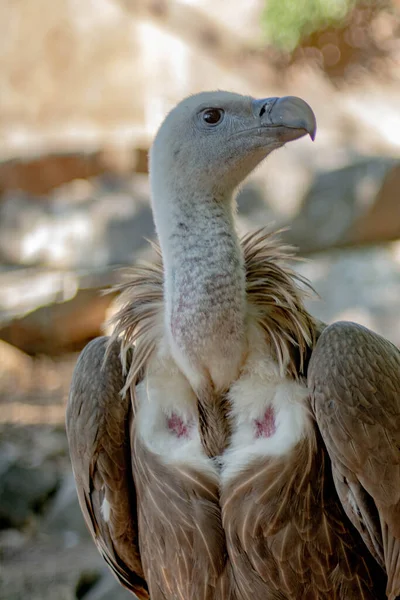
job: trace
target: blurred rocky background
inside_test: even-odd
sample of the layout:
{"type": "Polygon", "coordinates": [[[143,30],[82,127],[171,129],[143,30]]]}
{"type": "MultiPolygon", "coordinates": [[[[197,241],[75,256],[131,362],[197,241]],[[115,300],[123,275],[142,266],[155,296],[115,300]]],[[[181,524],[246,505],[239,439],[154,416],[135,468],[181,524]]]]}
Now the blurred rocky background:
{"type": "Polygon", "coordinates": [[[309,300],[312,313],[329,322],[341,318],[362,322],[400,345],[400,25],[398,0],[124,0],[4,0],[0,5],[0,553],[0,600],[117,600],[130,597],[109,575],[86,531],[77,503],[64,430],[64,410],[71,374],[78,352],[90,339],[100,334],[115,298],[99,294],[117,280],[118,269],[149,253],[146,239],[154,236],[147,175],[147,152],[156,128],[167,111],[185,95],[204,89],[223,88],[257,96],[298,95],[310,102],[316,114],[319,128],[315,144],[305,138],[272,155],[243,188],[239,196],[241,230],[267,225],[288,228],[282,235],[308,259],[296,267],[311,280],[321,299],[309,300]]]}

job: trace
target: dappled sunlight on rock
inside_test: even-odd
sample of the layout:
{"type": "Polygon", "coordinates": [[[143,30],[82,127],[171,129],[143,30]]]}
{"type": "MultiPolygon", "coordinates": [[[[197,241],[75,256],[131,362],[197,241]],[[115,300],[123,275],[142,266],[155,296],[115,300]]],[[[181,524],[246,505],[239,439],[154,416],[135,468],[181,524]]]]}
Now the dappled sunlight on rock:
{"type": "Polygon", "coordinates": [[[133,260],[133,253],[146,244],[142,238],[153,234],[154,228],[147,195],[143,195],[145,187],[137,175],[133,182],[128,178],[119,178],[110,176],[92,180],[85,188],[73,181],[53,191],[46,199],[25,194],[8,192],[0,204],[0,254],[4,262],[20,264],[43,264],[63,269],[70,268],[98,268],[133,260]]]}
{"type": "Polygon", "coordinates": [[[10,270],[0,271],[0,277],[2,284],[0,287],[0,322],[8,321],[9,316],[14,316],[23,315],[30,312],[38,307],[56,302],[65,302],[75,297],[79,287],[77,274],[70,272],[64,272],[39,268],[34,270],[26,269],[10,270]]]}
{"type": "Polygon", "coordinates": [[[72,261],[68,258],[76,244],[84,244],[94,236],[93,224],[89,220],[88,215],[83,214],[81,215],[74,215],[69,218],[61,217],[59,221],[49,219],[47,224],[39,224],[36,230],[30,231],[22,241],[21,248],[21,262],[26,263],[34,263],[47,258],[46,262],[59,264],[63,266],[69,266],[72,261]]]}

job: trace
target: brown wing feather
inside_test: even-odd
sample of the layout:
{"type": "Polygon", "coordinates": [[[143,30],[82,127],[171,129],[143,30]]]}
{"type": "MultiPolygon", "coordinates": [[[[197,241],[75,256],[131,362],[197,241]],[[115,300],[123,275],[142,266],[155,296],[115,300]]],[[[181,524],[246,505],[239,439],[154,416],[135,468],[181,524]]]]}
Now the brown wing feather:
{"type": "Polygon", "coordinates": [[[139,553],[136,514],[136,498],[131,472],[129,437],[130,397],[119,393],[124,384],[120,358],[120,346],[118,340],[109,346],[105,360],[108,338],[102,337],[91,341],[81,353],[74,372],[66,417],[68,441],[80,505],[88,527],[101,553],[121,583],[142,600],[148,600],[147,586],[145,582],[139,553]],[[104,498],[108,501],[111,509],[107,523],[102,513],[104,498]]]}
{"type": "Polygon", "coordinates": [[[288,455],[261,460],[251,465],[225,488],[221,499],[223,519],[229,556],[242,597],[247,600],[264,597],[266,589],[275,600],[315,598],[322,600],[376,600],[384,597],[385,579],[381,570],[371,557],[345,515],[334,490],[328,457],[317,432],[312,430],[306,438],[298,443],[288,455]]]}
{"type": "Polygon", "coordinates": [[[360,533],[374,557],[386,568],[388,579],[388,598],[394,598],[400,594],[400,351],[388,341],[362,326],[351,323],[340,322],[326,328],[321,335],[310,360],[308,377],[315,417],[330,456],[336,488],[347,514],[360,533]]]}
{"type": "Polygon", "coordinates": [[[138,497],[138,519],[140,534],[142,558],[152,600],[164,600],[168,598],[179,600],[215,600],[219,597],[217,588],[222,585],[226,559],[225,543],[221,520],[217,479],[184,465],[170,465],[152,452],[143,444],[133,422],[131,434],[133,452],[133,466],[138,497]]]}

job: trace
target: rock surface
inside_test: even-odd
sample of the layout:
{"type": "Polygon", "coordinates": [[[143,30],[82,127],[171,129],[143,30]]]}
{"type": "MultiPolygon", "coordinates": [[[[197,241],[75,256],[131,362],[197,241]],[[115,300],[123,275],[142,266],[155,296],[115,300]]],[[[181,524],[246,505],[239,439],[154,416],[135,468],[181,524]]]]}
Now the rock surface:
{"type": "Polygon", "coordinates": [[[2,476],[0,486],[0,524],[7,527],[13,526],[20,527],[27,524],[30,517],[39,513],[43,512],[46,504],[51,496],[56,490],[59,483],[58,474],[53,465],[49,465],[38,467],[28,467],[14,463],[11,463],[2,476]]]}
{"type": "Polygon", "coordinates": [[[55,535],[64,540],[65,545],[70,545],[80,540],[91,538],[80,509],[74,479],[72,472],[68,472],[59,488],[57,493],[54,498],[43,521],[43,525],[44,531],[50,534],[55,535]]]}
{"type": "Polygon", "coordinates": [[[2,578],[0,590],[0,600],[58,600],[80,600],[101,576],[103,567],[96,550],[91,542],[68,548],[61,548],[57,539],[36,539],[34,543],[27,544],[23,550],[2,560],[2,578]]]}
{"type": "Polygon", "coordinates": [[[112,574],[106,572],[98,582],[87,594],[83,596],[83,600],[133,600],[138,597],[122,587],[112,574]]]}
{"type": "MultiPolygon", "coordinates": [[[[58,426],[42,424],[47,415],[43,412],[41,425],[14,425],[10,423],[0,423],[0,437],[2,441],[0,451],[0,488],[1,492],[0,507],[1,514],[0,527],[0,559],[2,566],[0,582],[0,600],[79,600],[96,584],[103,574],[105,566],[93,543],[88,536],[78,504],[75,489],[72,485],[72,477],[62,416],[58,426]],[[56,494],[51,495],[55,482],[58,487],[56,494]]],[[[26,407],[36,404],[34,398],[28,394],[23,398],[26,407]]],[[[65,397],[56,394],[53,399],[64,409],[65,397]]],[[[8,405],[0,403],[0,412],[8,405]]]]}
{"type": "Polygon", "coordinates": [[[398,192],[400,184],[400,164],[398,160],[387,158],[371,158],[360,160],[342,169],[322,172],[316,176],[303,202],[298,214],[290,225],[288,239],[298,247],[301,253],[309,253],[339,247],[378,243],[400,238],[400,204],[398,200],[398,192]]]}
{"type": "Polygon", "coordinates": [[[299,271],[311,281],[320,298],[316,298],[307,302],[310,312],[322,320],[328,323],[338,320],[348,320],[358,322],[381,334],[400,347],[400,329],[399,310],[400,288],[400,242],[396,242],[378,247],[332,251],[314,255],[310,261],[296,266],[299,271]]]}
{"type": "Polygon", "coordinates": [[[153,236],[154,228],[150,207],[147,176],[120,177],[108,172],[102,176],[86,180],[77,179],[52,190],[47,196],[35,196],[19,191],[10,191],[3,195],[0,202],[0,259],[4,264],[25,265],[39,265],[61,269],[94,270],[131,261],[138,251],[145,246],[145,237],[153,236]]]}

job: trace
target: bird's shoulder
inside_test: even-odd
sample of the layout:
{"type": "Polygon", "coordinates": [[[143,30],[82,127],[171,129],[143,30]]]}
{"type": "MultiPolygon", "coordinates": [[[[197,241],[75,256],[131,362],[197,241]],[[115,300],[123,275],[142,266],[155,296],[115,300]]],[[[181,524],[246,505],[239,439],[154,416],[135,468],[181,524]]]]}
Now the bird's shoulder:
{"type": "Polygon", "coordinates": [[[329,405],[334,404],[336,408],[341,405],[349,411],[353,410],[361,420],[371,424],[377,421],[391,429],[400,424],[396,419],[400,419],[400,351],[396,346],[382,336],[359,324],[344,321],[340,321],[325,327],[320,334],[311,356],[308,368],[308,383],[314,394],[314,398],[329,395],[329,405]]]}

